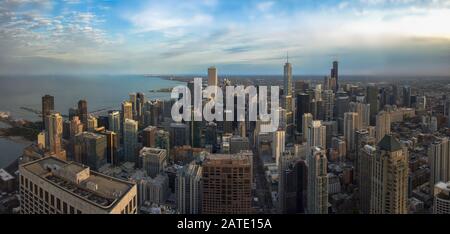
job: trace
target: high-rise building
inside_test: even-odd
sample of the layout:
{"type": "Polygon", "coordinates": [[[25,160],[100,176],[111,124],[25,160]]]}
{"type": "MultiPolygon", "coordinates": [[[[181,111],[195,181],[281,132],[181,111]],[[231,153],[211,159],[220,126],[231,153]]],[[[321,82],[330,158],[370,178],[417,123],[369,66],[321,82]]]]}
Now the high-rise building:
{"type": "Polygon", "coordinates": [[[334,91],[337,92],[335,91],[339,90],[339,83],[338,66],[338,61],[333,61],[333,68],[331,70],[331,74],[330,74],[332,78],[336,78],[335,79],[336,86],[334,91]]]}
{"type": "Polygon", "coordinates": [[[156,148],[165,149],[168,156],[171,156],[170,151],[171,146],[170,145],[170,139],[169,132],[162,130],[158,130],[156,133],[155,146],[156,148]]]}
{"type": "Polygon", "coordinates": [[[285,96],[291,96],[292,98],[292,93],[293,89],[292,84],[292,67],[291,62],[290,64],[287,60],[284,66],[283,80],[284,82],[284,91],[283,91],[285,96]]]}
{"type": "Polygon", "coordinates": [[[133,214],[137,214],[137,190],[135,184],[101,174],[92,170],[88,167],[74,162],[68,162],[52,157],[46,157],[31,162],[20,165],[19,169],[20,175],[20,213],[25,214],[133,214]]]}
{"type": "Polygon", "coordinates": [[[442,137],[444,138],[439,138],[434,141],[430,146],[428,150],[428,154],[431,173],[430,171],[430,189],[439,182],[445,182],[450,181],[450,140],[446,137],[442,137]]]}
{"type": "Polygon", "coordinates": [[[43,129],[46,129],[45,120],[46,116],[50,114],[54,109],[54,97],[50,95],[46,95],[42,97],[42,115],[43,129]]]}
{"type": "Polygon", "coordinates": [[[147,175],[153,178],[163,171],[167,164],[167,153],[165,149],[164,149],[144,147],[139,151],[140,164],[145,171],[147,172],[147,175]]]}
{"type": "Polygon", "coordinates": [[[47,149],[50,154],[61,159],[66,160],[66,157],[65,152],[62,147],[62,143],[63,125],[62,116],[58,113],[53,112],[55,113],[51,113],[45,117],[45,127],[46,125],[45,134],[45,145],[47,149]]]}
{"type": "Polygon", "coordinates": [[[177,176],[175,180],[175,191],[177,210],[182,214],[197,214],[201,213],[202,193],[202,184],[201,186],[202,178],[202,166],[195,163],[190,163],[190,164],[182,168],[177,172],[177,176]]]}
{"type": "Polygon", "coordinates": [[[107,162],[106,155],[107,151],[107,147],[106,136],[95,133],[89,132],[83,132],[75,136],[75,144],[74,157],[75,161],[89,166],[91,169],[97,170],[103,165],[107,162]]]}
{"type": "Polygon", "coordinates": [[[87,131],[94,132],[95,130],[98,126],[97,118],[91,115],[89,115],[87,121],[87,131]]]}
{"type": "Polygon", "coordinates": [[[118,152],[119,147],[119,143],[118,134],[112,131],[103,131],[98,133],[105,136],[107,145],[106,150],[106,159],[107,163],[114,165],[118,165],[119,161],[118,152]]]}
{"type": "Polygon", "coordinates": [[[385,135],[383,139],[377,144],[377,152],[372,162],[371,197],[371,208],[370,213],[375,214],[403,214],[407,213],[408,187],[408,154],[407,149],[402,147],[399,141],[391,135],[385,135]]]}
{"type": "Polygon", "coordinates": [[[215,154],[207,156],[203,164],[202,179],[203,177],[202,188],[202,214],[248,214],[254,212],[251,205],[252,201],[252,155],[240,153],[238,154],[215,154]]]}
{"type": "Polygon", "coordinates": [[[142,143],[144,147],[155,147],[157,127],[153,126],[147,126],[142,132],[142,143]]]}
{"type": "Polygon", "coordinates": [[[434,189],[433,194],[434,194],[433,211],[434,214],[450,214],[450,181],[448,182],[440,182],[434,185],[434,189]]]}
{"type": "Polygon", "coordinates": [[[404,86],[403,89],[403,106],[406,107],[411,107],[411,87],[407,86],[404,86]]]}
{"type": "Polygon", "coordinates": [[[310,109],[311,103],[309,94],[304,93],[302,92],[303,93],[298,93],[296,96],[296,124],[297,132],[302,133],[303,125],[302,126],[303,123],[302,118],[305,113],[310,113],[310,109]]]}
{"type": "Polygon", "coordinates": [[[213,66],[208,68],[208,86],[219,86],[218,77],[218,75],[217,68],[213,66]]]}
{"type": "Polygon", "coordinates": [[[372,162],[374,159],[377,151],[375,147],[370,145],[366,145],[360,149],[358,161],[359,164],[358,169],[358,181],[359,189],[360,211],[363,214],[370,214],[370,201],[372,195],[371,191],[372,181],[371,183],[372,177],[372,162]]]}
{"type": "Polygon", "coordinates": [[[286,133],[288,141],[291,141],[293,137],[295,128],[294,125],[294,116],[293,99],[292,72],[292,66],[287,60],[284,66],[283,81],[284,81],[283,100],[284,100],[283,107],[286,111],[285,115],[286,127],[286,133]]]}
{"type": "Polygon", "coordinates": [[[189,134],[188,127],[186,124],[182,123],[171,123],[170,126],[170,135],[171,143],[172,147],[179,146],[188,145],[188,138],[189,134]]]}
{"type": "Polygon", "coordinates": [[[320,120],[314,120],[309,124],[308,128],[308,132],[307,143],[310,150],[314,147],[320,147],[325,150],[326,148],[326,127],[322,125],[320,120]]]}
{"type": "Polygon", "coordinates": [[[131,102],[125,101],[123,102],[122,103],[122,117],[121,119],[124,123],[126,119],[130,119],[133,120],[133,104],[131,102]]]}
{"type": "Polygon", "coordinates": [[[344,116],[344,137],[346,141],[347,149],[348,153],[356,151],[355,150],[355,131],[361,129],[358,113],[352,112],[346,112],[344,116]]]}
{"type": "Polygon", "coordinates": [[[370,124],[370,104],[363,103],[359,102],[350,102],[349,107],[349,112],[354,112],[358,113],[360,123],[358,125],[362,127],[360,128],[365,128],[369,126],[370,124]]]}
{"type": "Polygon", "coordinates": [[[323,120],[325,121],[329,121],[333,120],[334,116],[333,111],[334,113],[334,102],[335,96],[333,91],[328,89],[323,91],[322,97],[323,103],[322,101],[323,107],[323,120]]]}
{"type": "Polygon", "coordinates": [[[109,130],[115,132],[116,134],[120,134],[121,132],[121,123],[120,112],[118,111],[110,111],[108,114],[108,124],[109,130]]]}
{"type": "Polygon", "coordinates": [[[283,130],[278,130],[271,133],[273,134],[272,145],[272,157],[275,159],[276,165],[279,165],[279,162],[280,158],[285,150],[285,131],[283,130]]]}
{"type": "Polygon", "coordinates": [[[87,105],[87,101],[85,100],[79,100],[78,105],[78,114],[80,118],[80,120],[83,124],[84,130],[86,130],[88,126],[88,116],[87,105]]]}
{"type": "Polygon", "coordinates": [[[382,111],[376,115],[376,130],[375,135],[376,133],[376,138],[377,142],[381,141],[381,140],[386,134],[390,134],[391,124],[390,115],[388,112],[382,111]]]}
{"type": "Polygon", "coordinates": [[[312,147],[310,156],[308,160],[308,182],[307,189],[308,193],[307,198],[307,209],[308,213],[313,214],[328,214],[328,188],[327,165],[327,161],[326,154],[324,149],[320,147],[312,147]]]}
{"type": "Polygon", "coordinates": [[[136,153],[138,141],[138,122],[131,119],[126,118],[124,124],[123,136],[124,142],[124,155],[125,161],[134,162],[136,162],[136,153]]]}
{"type": "Polygon", "coordinates": [[[232,135],[229,142],[230,148],[230,153],[233,154],[239,153],[240,151],[249,149],[249,140],[247,137],[243,137],[238,135],[232,135]]]}
{"type": "Polygon", "coordinates": [[[302,117],[302,135],[304,140],[307,141],[308,137],[308,134],[309,126],[312,122],[313,121],[313,117],[311,113],[304,113],[302,117]]]}
{"type": "Polygon", "coordinates": [[[366,89],[366,103],[370,104],[370,123],[372,126],[375,125],[376,119],[376,114],[377,114],[379,109],[378,100],[378,87],[374,84],[369,84],[366,89]]]}

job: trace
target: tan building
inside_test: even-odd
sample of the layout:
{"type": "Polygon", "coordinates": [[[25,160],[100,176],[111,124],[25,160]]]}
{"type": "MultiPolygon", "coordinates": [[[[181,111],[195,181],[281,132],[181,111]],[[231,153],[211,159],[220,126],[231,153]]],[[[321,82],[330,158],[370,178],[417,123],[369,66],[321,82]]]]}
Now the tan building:
{"type": "Polygon", "coordinates": [[[378,113],[376,117],[376,139],[377,143],[381,141],[386,134],[390,134],[391,122],[390,114],[388,112],[382,111],[378,113]]]}
{"type": "Polygon", "coordinates": [[[203,180],[202,189],[203,193],[202,200],[202,213],[207,214],[244,214],[253,213],[251,202],[252,202],[252,158],[251,160],[252,155],[247,153],[233,154],[235,155],[223,154],[214,154],[207,156],[203,164],[203,169],[202,176],[203,180]]]}
{"type": "Polygon", "coordinates": [[[385,135],[383,139],[377,144],[377,152],[372,162],[371,197],[371,214],[403,214],[407,213],[408,187],[408,174],[409,170],[408,163],[408,156],[407,149],[402,147],[398,140],[391,135],[385,135]]]}
{"type": "Polygon", "coordinates": [[[438,182],[434,187],[434,196],[433,213],[436,214],[450,214],[450,182],[438,182]]]}
{"type": "Polygon", "coordinates": [[[91,170],[90,168],[74,162],[68,162],[52,157],[46,157],[41,159],[20,165],[20,212],[24,214],[133,214],[137,213],[137,192],[136,185],[132,183],[104,175],[91,170]]]}
{"type": "Polygon", "coordinates": [[[123,102],[122,103],[122,114],[123,116],[122,121],[125,121],[127,119],[133,120],[133,104],[131,102],[125,101],[123,102]]]}
{"type": "Polygon", "coordinates": [[[327,165],[327,161],[326,154],[324,149],[320,147],[313,147],[311,150],[311,154],[308,160],[308,170],[307,193],[307,210],[309,214],[328,214],[328,188],[327,165]]]}
{"type": "Polygon", "coordinates": [[[60,158],[64,160],[66,159],[66,154],[64,150],[62,148],[62,139],[63,125],[62,116],[58,113],[51,113],[45,117],[45,124],[46,128],[45,133],[45,145],[47,150],[49,154],[60,158]]]}
{"type": "Polygon", "coordinates": [[[209,67],[208,70],[208,86],[216,86],[220,85],[218,83],[218,79],[217,68],[215,67],[209,67]]]}

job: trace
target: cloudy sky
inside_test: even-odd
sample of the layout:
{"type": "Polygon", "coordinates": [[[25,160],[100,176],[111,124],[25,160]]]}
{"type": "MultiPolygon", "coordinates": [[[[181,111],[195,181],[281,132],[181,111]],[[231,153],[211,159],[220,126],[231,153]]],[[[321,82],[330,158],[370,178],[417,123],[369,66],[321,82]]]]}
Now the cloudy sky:
{"type": "Polygon", "coordinates": [[[103,74],[134,73],[171,74],[204,74],[208,66],[215,65],[221,74],[281,74],[287,51],[295,74],[327,74],[334,58],[340,60],[340,74],[395,75],[450,75],[450,0],[309,0],[263,1],[241,0],[166,0],[162,1],[70,0],[58,1],[36,0],[0,0],[0,74],[80,74],[84,73],[103,74]]]}

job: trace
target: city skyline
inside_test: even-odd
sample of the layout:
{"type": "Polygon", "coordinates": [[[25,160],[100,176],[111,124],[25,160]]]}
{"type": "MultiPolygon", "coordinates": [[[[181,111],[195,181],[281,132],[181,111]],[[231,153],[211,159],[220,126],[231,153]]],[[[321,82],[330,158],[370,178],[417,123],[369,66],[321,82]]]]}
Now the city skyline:
{"type": "Polygon", "coordinates": [[[198,74],[204,72],[204,67],[214,65],[225,74],[281,74],[280,65],[284,63],[288,52],[294,75],[327,75],[330,61],[337,60],[343,65],[340,75],[419,75],[438,76],[449,75],[450,29],[442,25],[450,20],[450,2],[443,0],[428,1],[406,0],[303,1],[299,3],[291,1],[217,1],[213,0],[176,2],[172,1],[140,1],[133,5],[118,1],[107,1],[95,2],[80,0],[52,1],[18,0],[8,0],[0,3],[0,75],[23,74],[198,74]]]}

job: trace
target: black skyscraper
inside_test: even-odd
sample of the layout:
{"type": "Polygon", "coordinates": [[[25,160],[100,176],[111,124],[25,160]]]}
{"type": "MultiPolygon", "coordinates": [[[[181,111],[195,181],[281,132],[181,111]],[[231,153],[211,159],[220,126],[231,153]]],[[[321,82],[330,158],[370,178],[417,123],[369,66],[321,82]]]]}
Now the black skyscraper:
{"type": "Polygon", "coordinates": [[[87,127],[88,112],[87,111],[87,101],[85,100],[80,100],[78,103],[78,112],[81,123],[82,121],[83,127],[85,130],[87,127]]]}
{"type": "Polygon", "coordinates": [[[46,128],[45,123],[45,117],[51,113],[54,109],[54,97],[50,95],[46,95],[42,97],[42,115],[43,129],[45,129],[46,128]]]}

